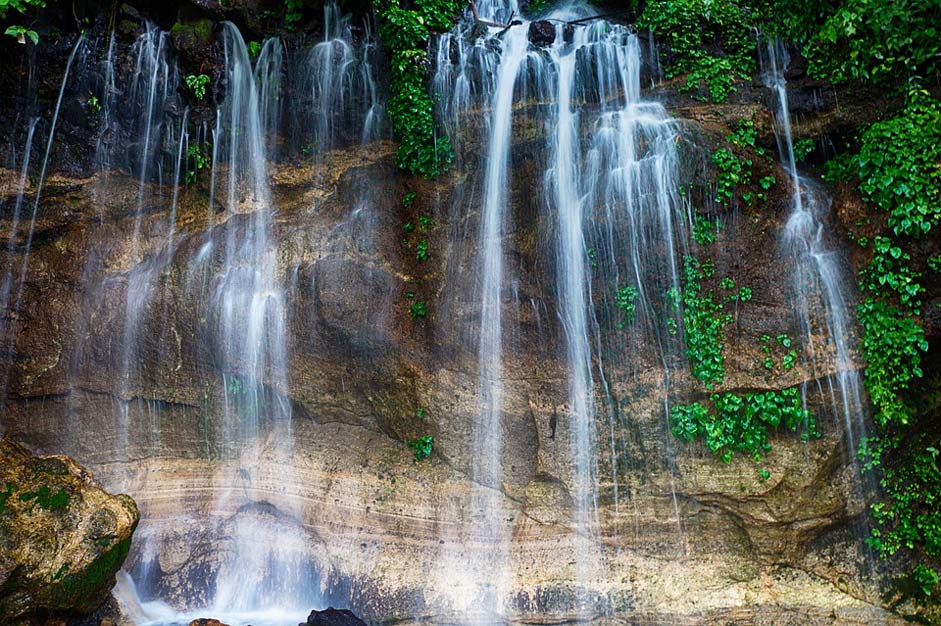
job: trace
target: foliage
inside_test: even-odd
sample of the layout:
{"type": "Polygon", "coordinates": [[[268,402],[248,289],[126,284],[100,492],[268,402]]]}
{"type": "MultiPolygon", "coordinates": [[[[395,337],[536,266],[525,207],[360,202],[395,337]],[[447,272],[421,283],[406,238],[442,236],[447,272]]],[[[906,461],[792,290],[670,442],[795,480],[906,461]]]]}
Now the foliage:
{"type": "MultiPolygon", "coordinates": [[[[746,154],[740,156],[735,153],[752,152],[770,162],[765,149],[756,145],[757,131],[752,120],[740,120],[737,129],[725,137],[728,145],[717,149],[711,157],[717,169],[717,189],[716,202],[725,205],[731,204],[737,188],[750,186],[754,178],[753,169],[754,161],[746,154]]],[[[754,199],[765,200],[767,196],[762,192],[754,193],[747,191],[740,194],[745,203],[750,204],[754,199]]],[[[766,191],[776,182],[773,176],[768,175],[756,181],[766,191]]]]}
{"type": "MultiPolygon", "coordinates": [[[[938,469],[938,453],[941,443],[927,435],[913,403],[915,383],[922,377],[921,361],[929,346],[920,323],[923,290],[920,273],[912,269],[914,245],[939,228],[941,209],[941,106],[925,92],[917,89],[911,91],[906,106],[898,114],[869,126],[860,137],[859,151],[843,155],[827,166],[829,176],[855,182],[864,199],[885,217],[886,231],[857,241],[872,252],[870,262],[859,274],[865,298],[857,307],[863,334],[860,348],[866,364],[864,381],[875,409],[876,435],[864,441],[859,453],[866,470],[876,473],[885,496],[870,507],[874,523],[868,543],[885,558],[903,550],[913,556],[910,578],[915,595],[928,596],[938,583],[937,563],[941,554],[941,474],[938,469]]],[[[908,26],[911,47],[899,57],[875,60],[870,55],[898,45],[896,24],[883,34],[886,41],[850,60],[836,58],[831,69],[836,78],[863,78],[878,82],[891,80],[890,72],[918,72],[924,63],[935,64],[936,60],[913,61],[911,55],[923,54],[925,42],[908,26]]],[[[913,8],[911,2],[902,2],[896,7],[885,7],[886,14],[874,23],[886,24],[913,8]]],[[[872,6],[869,2],[850,0],[845,6],[872,6]]],[[[863,31],[863,40],[871,36],[863,31]]]]}
{"type": "Polygon", "coordinates": [[[700,215],[696,215],[693,226],[692,236],[694,241],[700,245],[708,245],[714,243],[717,238],[717,227],[715,223],[700,215]]]}
{"type": "Polygon", "coordinates": [[[87,104],[90,109],[97,114],[101,112],[102,108],[99,100],[97,96],[93,95],[87,99],[87,104]]]}
{"type": "Polygon", "coordinates": [[[210,166],[210,158],[205,156],[198,144],[190,144],[188,148],[186,156],[187,166],[185,176],[185,180],[186,184],[193,184],[197,179],[201,170],[210,166]]]}
{"type": "Polygon", "coordinates": [[[918,237],[927,233],[941,222],[941,106],[924,92],[914,91],[910,96],[909,104],[901,114],[888,120],[874,124],[863,134],[860,152],[850,159],[851,173],[860,179],[859,187],[866,198],[888,213],[889,225],[896,236],[918,237]]]}
{"type": "Polygon", "coordinates": [[[636,310],[636,305],[635,301],[639,293],[637,287],[629,285],[618,289],[615,295],[615,305],[623,314],[623,319],[618,322],[617,326],[622,329],[628,324],[633,322],[636,310]]]}
{"type": "Polygon", "coordinates": [[[775,356],[780,357],[782,367],[786,370],[791,370],[797,363],[798,356],[796,350],[792,348],[792,342],[789,336],[785,334],[779,334],[772,343],[770,335],[762,335],[759,339],[763,355],[762,364],[767,370],[772,370],[776,367],[777,363],[775,356]]]}
{"type": "Polygon", "coordinates": [[[861,287],[877,294],[892,292],[906,310],[917,312],[921,305],[920,296],[924,289],[918,281],[921,275],[910,268],[911,257],[899,245],[895,245],[886,237],[877,236],[873,240],[873,256],[869,264],[861,273],[862,282],[861,287]]]}
{"type": "MultiPolygon", "coordinates": [[[[38,33],[34,30],[29,29],[20,25],[11,25],[5,30],[4,34],[15,37],[20,43],[24,43],[27,38],[35,45],[38,45],[39,39],[38,33]]],[[[0,0],[1,3],[4,0],[0,0]]]]}
{"type": "Polygon", "coordinates": [[[725,373],[722,341],[724,327],[731,322],[732,316],[724,313],[722,303],[714,298],[712,291],[704,291],[701,285],[701,280],[710,278],[714,273],[714,266],[708,261],[701,263],[694,256],[687,256],[684,261],[684,286],[680,299],[683,304],[683,319],[686,337],[686,350],[691,366],[693,376],[700,380],[709,390],[723,382],[725,373]]]}
{"type": "Polygon", "coordinates": [[[672,62],[664,69],[667,79],[687,73],[687,80],[681,89],[686,90],[697,89],[701,83],[705,86],[713,102],[724,102],[734,89],[735,79],[748,79],[755,68],[753,24],[748,6],[739,2],[706,0],[650,0],[646,4],[637,27],[649,29],[664,40],[668,47],[672,62]]]}
{"type": "Polygon", "coordinates": [[[262,47],[262,42],[255,40],[253,40],[247,43],[247,50],[251,58],[257,58],[261,51],[262,47]]]}
{"type": "Polygon", "coordinates": [[[209,75],[203,74],[195,75],[191,74],[185,77],[185,83],[198,101],[202,101],[206,94],[206,87],[210,81],[209,75]]]}
{"type": "Polygon", "coordinates": [[[285,27],[289,30],[293,30],[296,24],[302,19],[302,15],[304,0],[284,0],[285,11],[284,16],[285,27]]]}
{"type": "Polygon", "coordinates": [[[429,458],[433,450],[433,439],[432,435],[425,435],[413,440],[409,440],[407,443],[408,447],[412,449],[414,453],[414,457],[416,461],[421,461],[429,458]]]}
{"type": "MultiPolygon", "coordinates": [[[[867,543],[882,556],[891,556],[903,549],[935,558],[941,556],[941,470],[939,464],[939,452],[941,441],[931,441],[922,433],[903,443],[898,436],[868,438],[862,442],[859,454],[867,469],[881,469],[880,483],[886,494],[886,499],[871,506],[872,518],[876,524],[867,543]]],[[[918,594],[928,596],[939,581],[938,571],[919,562],[912,570],[911,579],[918,594]]]]}
{"type": "Polygon", "coordinates": [[[12,9],[22,14],[26,13],[27,10],[32,7],[42,8],[46,6],[45,1],[43,0],[0,0],[0,19],[5,19],[9,10],[12,9]]]}
{"type": "Polygon", "coordinates": [[[416,319],[419,317],[426,317],[427,313],[427,303],[423,300],[419,300],[412,304],[409,309],[409,312],[412,319],[416,319]]]}
{"type": "Polygon", "coordinates": [[[920,366],[922,352],[927,352],[928,346],[923,330],[914,319],[898,308],[879,299],[868,298],[858,305],[859,318],[863,328],[862,353],[867,365],[865,371],[865,383],[876,410],[875,419],[882,426],[894,423],[905,425],[911,421],[911,410],[904,401],[903,394],[909,390],[913,381],[923,375],[920,366]]]}
{"type": "Polygon", "coordinates": [[[421,239],[416,246],[416,260],[420,261],[424,261],[428,259],[428,243],[427,239],[421,239]]]}
{"type": "MultiPolygon", "coordinates": [[[[47,5],[44,0],[0,0],[0,20],[6,19],[8,13],[11,9],[21,14],[25,14],[30,8],[43,8],[47,5]]],[[[9,26],[5,29],[4,34],[15,38],[21,43],[25,43],[28,38],[34,45],[38,45],[39,39],[38,33],[34,30],[25,27],[21,25],[14,24],[9,26]]]]}
{"type": "Polygon", "coordinates": [[[690,442],[702,436],[708,449],[726,463],[730,462],[735,452],[746,453],[759,463],[763,454],[772,448],[768,441],[769,429],[783,426],[794,432],[803,427],[802,440],[806,442],[811,437],[818,437],[815,420],[810,412],[803,407],[801,397],[797,386],[779,391],[775,390],[741,395],[731,392],[710,394],[710,406],[698,402],[687,405],[673,406],[669,417],[671,432],[678,438],[690,442]]]}
{"type": "Polygon", "coordinates": [[[935,0],[831,0],[824,9],[820,25],[815,28],[811,27],[805,52],[810,61],[811,71],[816,75],[837,82],[852,80],[864,80],[879,84],[909,81],[937,80],[941,71],[941,4],[935,0]]]}
{"type": "Polygon", "coordinates": [[[815,149],[815,143],[813,139],[805,138],[794,142],[793,147],[794,158],[796,162],[803,162],[809,154],[815,149]]]}
{"type": "Polygon", "coordinates": [[[452,149],[446,136],[438,136],[433,112],[434,104],[428,92],[425,82],[427,60],[426,43],[432,32],[444,31],[452,26],[454,17],[465,5],[459,0],[417,0],[411,9],[403,9],[397,0],[385,0],[379,8],[380,31],[384,44],[390,49],[391,67],[391,94],[388,109],[394,132],[401,141],[395,157],[397,165],[411,174],[434,178],[447,168],[452,158],[452,149]]]}

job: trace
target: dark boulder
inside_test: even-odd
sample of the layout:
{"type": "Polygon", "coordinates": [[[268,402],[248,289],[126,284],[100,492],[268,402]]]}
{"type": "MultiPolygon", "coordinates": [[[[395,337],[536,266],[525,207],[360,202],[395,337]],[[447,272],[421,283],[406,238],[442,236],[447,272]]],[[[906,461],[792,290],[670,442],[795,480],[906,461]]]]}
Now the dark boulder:
{"type": "Polygon", "coordinates": [[[556,37],[556,25],[546,20],[538,20],[530,23],[529,30],[529,36],[530,42],[534,45],[543,47],[552,45],[556,37]]]}
{"type": "Polygon", "coordinates": [[[336,609],[331,607],[322,611],[314,610],[310,613],[306,623],[299,624],[299,626],[367,626],[363,621],[350,611],[345,609],[336,609]]]}

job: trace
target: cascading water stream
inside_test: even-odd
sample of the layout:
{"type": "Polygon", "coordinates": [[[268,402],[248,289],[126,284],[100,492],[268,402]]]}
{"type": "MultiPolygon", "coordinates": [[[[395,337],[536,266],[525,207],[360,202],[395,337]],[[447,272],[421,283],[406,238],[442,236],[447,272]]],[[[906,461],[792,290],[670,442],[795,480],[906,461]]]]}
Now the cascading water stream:
{"type": "Polygon", "coordinates": [[[324,38],[304,55],[296,70],[296,80],[300,99],[294,108],[295,139],[304,154],[319,154],[338,146],[341,129],[362,128],[361,136],[345,138],[350,141],[366,143],[381,136],[383,111],[372,69],[376,48],[370,22],[365,23],[365,39],[358,47],[353,35],[350,14],[344,14],[336,2],[332,1],[324,4],[324,38]]]}
{"type": "MultiPolygon", "coordinates": [[[[214,511],[235,513],[231,529],[235,551],[223,559],[212,604],[215,612],[240,613],[297,609],[299,616],[318,601],[310,582],[312,573],[305,560],[304,538],[292,521],[299,514],[290,500],[279,497],[277,482],[290,484],[293,480],[291,410],[288,393],[285,297],[278,273],[276,240],[272,231],[273,204],[268,184],[265,116],[262,85],[276,83],[280,77],[274,73],[257,80],[242,36],[234,25],[225,22],[223,36],[226,64],[226,97],[218,112],[217,153],[213,181],[224,180],[228,218],[221,226],[221,266],[210,279],[212,336],[206,339],[215,347],[215,367],[221,373],[224,445],[232,456],[218,474],[219,487],[214,511]],[[268,502],[283,516],[267,514],[258,502],[268,502]]],[[[280,72],[280,64],[265,63],[269,72],[280,72]]]]}
{"type": "MultiPolygon", "coordinates": [[[[503,291],[516,280],[505,265],[505,240],[512,182],[508,169],[514,108],[525,103],[555,101],[546,119],[545,201],[553,218],[555,271],[559,318],[564,335],[568,382],[566,426],[573,466],[569,486],[573,500],[573,533],[578,537],[575,557],[576,611],[583,619],[595,615],[605,600],[590,597],[585,591],[605,577],[597,514],[598,452],[595,384],[606,385],[600,332],[592,289],[593,245],[604,251],[607,270],[616,276],[630,276],[639,289],[638,311],[646,311],[630,334],[640,342],[654,337],[664,369],[681,345],[661,330],[656,295],[679,286],[677,251],[685,236],[685,219],[678,196],[676,142],[679,129],[659,104],[640,101],[640,55],[637,37],[625,27],[601,22],[571,27],[564,24],[586,16],[587,9],[570,4],[548,16],[557,24],[555,41],[541,49],[527,42],[528,21],[478,37],[466,22],[438,40],[434,86],[440,94],[439,114],[452,135],[461,128],[462,118],[480,107],[489,108],[478,254],[480,273],[478,373],[479,422],[475,424],[474,476],[477,483],[498,487],[502,472],[504,375],[503,369],[504,329],[508,323],[503,291]],[[615,236],[615,224],[630,224],[626,235],[615,236]],[[583,104],[590,105],[589,113],[581,114],[583,104]]],[[[489,537],[489,558],[474,557],[474,566],[486,571],[486,579],[470,577],[471,596],[506,574],[499,569],[510,565],[499,548],[510,531],[495,493],[493,499],[475,498],[473,507],[485,521],[478,531],[489,537]]],[[[483,3],[477,6],[481,19],[506,20],[517,8],[483,3]]],[[[498,614],[508,598],[488,600],[486,611],[498,614]]],[[[451,138],[462,160],[458,135],[451,138]]],[[[613,463],[613,483],[617,483],[617,466],[613,463]]]]}
{"type": "Polygon", "coordinates": [[[853,324],[850,314],[851,300],[843,260],[835,249],[828,247],[824,219],[830,208],[831,200],[822,188],[799,174],[796,163],[788,104],[786,80],[784,74],[789,61],[786,49],[781,43],[768,44],[763,60],[763,81],[774,94],[777,107],[775,114],[775,131],[780,157],[788,172],[792,186],[792,210],[785,227],[783,238],[784,251],[795,261],[794,289],[793,300],[809,351],[809,356],[820,392],[829,398],[830,405],[844,421],[848,458],[855,458],[858,442],[864,434],[864,402],[860,377],[854,362],[850,342],[853,324]],[[823,336],[832,355],[820,354],[820,358],[832,358],[832,365],[818,361],[814,339],[823,336]],[[824,376],[830,367],[836,372],[833,376],[824,376]]]}

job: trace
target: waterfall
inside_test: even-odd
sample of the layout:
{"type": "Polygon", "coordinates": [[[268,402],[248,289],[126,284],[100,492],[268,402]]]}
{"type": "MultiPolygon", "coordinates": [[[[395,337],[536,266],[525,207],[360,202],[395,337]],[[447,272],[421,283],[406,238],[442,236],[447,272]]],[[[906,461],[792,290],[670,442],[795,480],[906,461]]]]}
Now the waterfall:
{"type": "MultiPolygon", "coordinates": [[[[607,379],[602,355],[610,351],[630,373],[630,359],[616,354],[651,340],[667,378],[683,348],[679,340],[666,333],[661,320],[664,293],[679,286],[678,260],[686,235],[686,217],[678,195],[677,126],[660,104],[640,99],[640,47],[637,37],[626,27],[600,21],[572,26],[565,24],[591,14],[585,7],[564,6],[548,16],[557,24],[554,41],[541,48],[528,42],[529,21],[480,35],[468,21],[436,41],[433,86],[438,96],[438,113],[458,150],[457,163],[467,163],[458,137],[463,121],[482,108],[486,110],[484,176],[478,244],[479,291],[478,374],[478,413],[472,471],[476,483],[491,489],[500,487],[505,425],[503,421],[505,329],[517,321],[507,318],[507,289],[517,281],[505,249],[513,183],[509,168],[514,117],[533,113],[514,110],[535,103],[553,102],[553,106],[538,110],[546,132],[543,203],[550,217],[558,317],[563,335],[568,385],[560,438],[567,439],[573,464],[567,483],[573,500],[575,612],[585,619],[605,608],[605,598],[589,597],[587,590],[606,577],[597,510],[599,431],[609,430],[612,460],[616,455],[615,430],[626,427],[613,413],[605,429],[596,407],[609,396],[607,379]],[[624,332],[630,339],[611,352],[601,331],[600,308],[608,319],[615,317],[614,296],[607,291],[612,282],[638,288],[637,321],[624,332]],[[592,293],[593,271],[606,277],[601,295],[592,293]]],[[[512,574],[500,570],[512,566],[503,545],[512,530],[501,508],[501,495],[477,486],[472,503],[488,556],[464,555],[465,563],[446,567],[482,572],[467,575],[455,604],[467,604],[467,596],[482,598],[484,613],[500,615],[509,599],[501,582],[512,574]]],[[[481,18],[505,19],[516,12],[516,6],[477,4],[481,18]]],[[[617,494],[618,466],[613,459],[610,480],[617,494]]]]}
{"type": "Polygon", "coordinates": [[[763,60],[763,80],[774,95],[777,108],[774,114],[775,132],[781,160],[788,172],[791,184],[791,212],[786,223],[782,240],[783,252],[795,261],[793,303],[809,354],[810,366],[815,375],[819,392],[829,399],[830,406],[843,418],[848,458],[855,459],[858,442],[864,434],[864,401],[860,376],[854,362],[851,343],[853,323],[851,315],[852,295],[845,262],[828,241],[825,222],[832,201],[822,187],[799,174],[796,163],[784,72],[790,60],[786,48],[780,43],[768,44],[763,60]],[[817,355],[814,338],[825,337],[828,354],[817,355]],[[831,364],[817,358],[832,358],[831,364]]]}
{"type": "MultiPolygon", "coordinates": [[[[214,368],[219,372],[222,392],[224,444],[235,458],[219,469],[219,488],[213,510],[236,512],[231,531],[235,552],[222,558],[222,568],[217,577],[213,609],[217,612],[254,612],[276,607],[297,609],[301,613],[316,602],[316,590],[311,589],[309,568],[304,558],[304,534],[296,531],[294,505],[279,498],[277,481],[292,483],[293,451],[285,334],[286,315],[283,289],[278,273],[276,242],[272,229],[273,204],[268,184],[265,115],[262,86],[279,80],[272,74],[257,82],[244,41],[233,23],[223,24],[227,94],[219,109],[213,181],[225,180],[223,197],[229,218],[219,227],[222,249],[218,251],[220,264],[210,276],[209,345],[214,345],[214,368]]],[[[270,71],[280,71],[278,64],[266,64],[270,71]]]]}
{"type": "Polygon", "coordinates": [[[376,52],[376,45],[371,24],[366,22],[364,40],[358,44],[354,39],[350,14],[344,14],[335,0],[324,3],[324,32],[322,41],[316,44],[301,60],[298,66],[296,79],[299,99],[294,108],[297,147],[305,154],[321,153],[336,147],[342,139],[347,143],[368,142],[381,136],[383,129],[382,121],[384,109],[380,101],[373,70],[376,52]],[[340,129],[362,128],[361,136],[339,137],[340,129]]]}

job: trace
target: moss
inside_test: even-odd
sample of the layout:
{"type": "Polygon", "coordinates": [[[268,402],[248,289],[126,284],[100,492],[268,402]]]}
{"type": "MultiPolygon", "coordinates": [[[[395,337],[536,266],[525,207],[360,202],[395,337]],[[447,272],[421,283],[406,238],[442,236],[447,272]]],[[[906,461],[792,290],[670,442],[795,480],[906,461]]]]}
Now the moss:
{"type": "Polygon", "coordinates": [[[44,485],[35,492],[27,492],[21,493],[18,497],[19,501],[26,502],[33,500],[43,509],[54,512],[59,511],[63,511],[67,508],[70,501],[70,495],[65,491],[60,489],[53,494],[49,486],[44,485]]]}
{"type": "Polygon", "coordinates": [[[210,37],[212,30],[212,22],[207,19],[201,19],[193,25],[193,31],[198,38],[204,41],[210,37]]]}
{"type": "Polygon", "coordinates": [[[5,485],[5,490],[0,493],[0,513],[2,513],[6,510],[7,506],[7,502],[12,495],[17,491],[17,485],[12,482],[7,482],[5,485]]]}
{"type": "Polygon", "coordinates": [[[113,584],[113,576],[123,563],[128,553],[132,539],[129,537],[116,544],[109,550],[105,551],[83,571],[70,573],[62,577],[60,583],[50,588],[49,606],[74,607],[80,611],[93,611],[113,584]]]}
{"type": "Polygon", "coordinates": [[[182,40],[188,46],[206,45],[212,34],[213,26],[213,22],[208,19],[201,19],[194,22],[177,22],[170,28],[171,37],[176,41],[182,40]]]}

